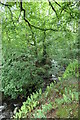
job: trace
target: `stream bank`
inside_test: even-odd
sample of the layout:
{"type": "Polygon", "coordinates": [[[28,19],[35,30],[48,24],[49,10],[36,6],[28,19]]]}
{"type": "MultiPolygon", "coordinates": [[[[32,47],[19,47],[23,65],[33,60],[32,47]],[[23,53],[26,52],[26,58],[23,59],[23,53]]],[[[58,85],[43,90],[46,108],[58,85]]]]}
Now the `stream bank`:
{"type": "Polygon", "coordinates": [[[18,98],[14,100],[10,100],[10,98],[5,98],[4,99],[4,94],[2,98],[3,98],[2,100],[2,104],[0,104],[0,120],[6,120],[4,119],[9,120],[10,120],[14,114],[15,114],[18,109],[20,109],[20,107],[21,107],[23,102],[26,101],[27,98],[23,98],[23,99],[18,98]]]}
{"type": "MultiPolygon", "coordinates": [[[[2,105],[0,105],[0,120],[6,120],[4,119],[9,120],[10,120],[15,113],[19,110],[22,105],[24,101],[26,101],[28,96],[25,97],[27,98],[20,99],[22,98],[18,98],[14,100],[12,100],[8,97],[9,98],[4,98],[4,95],[1,96],[3,96],[2,99],[2,105]]],[[[58,78],[54,75],[52,75],[52,79],[51,77],[47,84],[45,81],[44,87],[43,85],[42,91],[43,93],[46,89],[47,85],[48,85],[52,82],[56,81],[56,83],[59,82],[58,78]]]]}

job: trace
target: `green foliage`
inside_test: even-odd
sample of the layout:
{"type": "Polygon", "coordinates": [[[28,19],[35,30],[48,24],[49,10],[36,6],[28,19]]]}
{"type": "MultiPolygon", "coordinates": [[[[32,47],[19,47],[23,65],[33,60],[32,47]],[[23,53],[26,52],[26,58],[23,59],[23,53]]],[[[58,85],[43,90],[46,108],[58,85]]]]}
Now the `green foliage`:
{"type": "MultiPolygon", "coordinates": [[[[42,100],[42,90],[40,89],[38,93],[36,90],[36,93],[31,94],[31,96],[27,98],[26,102],[24,102],[20,110],[19,109],[19,113],[18,111],[14,117],[15,118],[26,118],[26,116],[27,116],[29,112],[33,111],[37,106],[39,106],[40,103],[39,102],[40,97],[42,100]]],[[[53,108],[51,107],[53,107],[51,102],[48,104],[46,104],[42,105],[42,108],[37,110],[32,116],[36,118],[38,117],[39,118],[45,118],[46,113],[50,110],[53,108]]],[[[48,85],[45,92],[45,97],[48,97],[51,91],[52,88],[53,90],[54,85],[52,82],[49,87],[48,85]]]]}
{"type": "MultiPolygon", "coordinates": [[[[70,113],[71,111],[74,115],[74,109],[73,105],[78,103],[79,100],[78,95],[79,97],[79,92],[78,94],[76,87],[77,87],[76,85],[78,84],[72,84],[70,83],[69,85],[69,81],[67,85],[65,84],[64,83],[63,86],[63,94],[62,91],[60,90],[59,89],[59,85],[61,90],[61,88],[61,84],[63,83],[59,82],[61,83],[57,83],[56,87],[52,82],[49,86],[48,85],[45,92],[43,94],[41,89],[40,88],[39,92],[38,92],[31,94],[30,98],[29,96],[26,102],[24,102],[20,110],[16,114],[14,117],[15,118],[24,118],[28,117],[33,118],[46,118],[47,113],[49,113],[53,108],[56,109],[57,107],[57,111],[56,113],[57,117],[63,118],[64,117],[70,117],[70,113]],[[68,106],[68,105],[72,105],[70,109],[68,106]],[[65,85],[67,86],[64,88],[65,85]],[[62,108],[63,106],[63,110],[62,108]]],[[[77,110],[75,114],[75,115],[72,116],[77,116],[77,110]]],[[[66,81],[67,83],[67,80],[66,81]]]]}
{"type": "Polygon", "coordinates": [[[52,61],[52,65],[50,71],[51,74],[57,75],[61,69],[59,64],[58,63],[58,62],[53,59],[52,61]]]}
{"type": "Polygon", "coordinates": [[[42,108],[37,110],[34,114],[33,113],[34,118],[46,118],[46,113],[51,110],[53,106],[52,105],[51,103],[47,104],[42,105],[42,108]]]}
{"type": "Polygon", "coordinates": [[[55,99],[55,102],[59,103],[57,104],[61,104],[72,103],[74,101],[78,102],[79,98],[78,97],[78,92],[74,92],[76,91],[72,92],[72,90],[65,88],[64,95],[63,93],[63,98],[59,99],[55,99]]]}
{"type": "Polygon", "coordinates": [[[25,97],[27,93],[30,93],[35,90],[40,88],[42,82],[40,76],[35,74],[37,73],[37,69],[33,64],[32,66],[31,60],[29,63],[26,59],[26,62],[19,60],[20,61],[13,60],[10,64],[8,60],[4,65],[2,73],[3,77],[2,78],[2,85],[4,90],[4,94],[7,96],[12,96],[10,97],[14,99],[17,98],[18,95],[20,95],[24,94],[25,97]]]}
{"type": "Polygon", "coordinates": [[[29,95],[27,99],[25,103],[24,101],[23,104],[20,110],[19,109],[19,113],[18,111],[14,117],[15,118],[26,118],[27,114],[30,112],[39,105],[39,101],[37,100],[41,97],[42,91],[40,88],[39,92],[38,92],[31,94],[30,98],[29,95]]]}
{"type": "Polygon", "coordinates": [[[72,104],[62,106],[64,105],[60,105],[57,112],[56,113],[57,117],[62,118],[72,118],[70,117],[74,118],[78,118],[78,110],[76,102],[74,105],[74,103],[72,104]]]}
{"type": "Polygon", "coordinates": [[[65,71],[63,75],[63,78],[75,77],[79,77],[79,69],[78,71],[79,65],[78,67],[79,63],[78,65],[78,60],[75,60],[75,61],[69,64],[65,71]]]}
{"type": "Polygon", "coordinates": [[[72,59],[73,57],[73,61],[76,57],[77,53],[77,48],[76,44],[77,42],[77,38],[76,40],[77,35],[78,19],[79,13],[77,9],[77,3],[71,2],[70,4],[63,2],[59,3],[60,5],[61,6],[56,5],[56,3],[51,2],[54,7],[57,11],[52,10],[50,5],[46,2],[40,2],[42,1],[34,3],[30,2],[23,2],[22,5],[25,11],[25,20],[24,17],[24,12],[23,10],[22,12],[20,7],[19,2],[13,3],[5,2],[7,3],[3,4],[0,3],[1,9],[2,7],[1,13],[2,19],[3,17],[2,24],[2,34],[3,54],[3,61],[2,80],[2,84],[4,92],[4,94],[8,97],[9,95],[12,99],[18,98],[16,97],[23,94],[25,97],[25,94],[33,92],[32,88],[36,90],[40,88],[43,81],[42,81],[45,76],[49,78],[51,74],[57,74],[61,71],[60,66],[61,68],[65,65],[64,64],[68,65],[72,59]],[[57,61],[57,64],[52,64],[54,63],[49,64],[48,60],[53,60],[57,61]]]}
{"type": "MultiPolygon", "coordinates": [[[[62,105],[63,104],[71,103],[75,101],[77,102],[78,100],[78,92],[74,90],[74,85],[70,85],[73,87],[67,87],[67,82],[66,84],[64,79],[64,81],[62,81],[63,78],[66,79],[74,77],[79,77],[79,72],[78,70],[80,66],[78,66],[78,52],[79,44],[77,39],[79,14],[78,5],[79,3],[75,1],[69,2],[61,1],[63,2],[58,2],[58,3],[54,1],[50,3],[42,1],[37,2],[33,2],[29,1],[31,2],[21,2],[23,3],[15,2],[0,2],[1,13],[0,19],[2,16],[2,49],[3,55],[2,66],[3,64],[2,73],[2,90],[4,94],[7,98],[10,97],[11,99],[15,99],[18,97],[25,97],[31,94],[30,98],[29,96],[27,100],[27,101],[23,103],[23,105],[20,110],[16,113],[15,118],[26,118],[29,112],[30,114],[35,108],[35,112],[33,115],[36,119],[37,117],[42,118],[40,117],[45,118],[48,110],[52,109],[51,101],[46,105],[44,102],[40,110],[36,110],[38,105],[39,105],[39,97],[45,96],[44,97],[44,99],[49,98],[54,96],[57,103],[58,104],[62,105]],[[43,81],[47,81],[44,83],[50,82],[50,78],[52,74],[57,76],[59,79],[61,84],[56,84],[56,88],[52,82],[49,86],[47,86],[46,90],[43,95],[41,90],[38,92],[34,93],[32,92],[36,91],[44,86],[42,86],[43,81]],[[57,99],[56,97],[61,97],[61,99],[57,99]],[[63,68],[66,68],[65,72],[64,72],[63,68]],[[64,73],[62,77],[62,75],[63,71],[64,73]]],[[[58,116],[59,116],[63,117],[64,115],[67,116],[68,112],[62,110],[61,113],[59,108],[59,111],[58,116]],[[62,111],[62,116],[61,114],[62,111]]]]}
{"type": "Polygon", "coordinates": [[[45,93],[45,97],[49,97],[51,95],[54,88],[54,86],[53,82],[48,86],[47,87],[45,93]]]}
{"type": "Polygon", "coordinates": [[[65,118],[63,117],[68,118],[69,118],[69,110],[65,109],[67,108],[62,108],[62,106],[59,106],[58,112],[56,113],[59,118],[65,118]]]}

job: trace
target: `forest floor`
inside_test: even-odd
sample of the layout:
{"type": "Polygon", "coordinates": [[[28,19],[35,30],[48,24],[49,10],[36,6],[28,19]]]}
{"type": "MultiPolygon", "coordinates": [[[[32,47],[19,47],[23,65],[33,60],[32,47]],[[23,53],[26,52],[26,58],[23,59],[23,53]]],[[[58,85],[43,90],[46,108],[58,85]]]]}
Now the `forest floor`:
{"type": "Polygon", "coordinates": [[[29,118],[35,118],[36,113],[38,115],[40,115],[40,110],[42,115],[44,114],[44,117],[47,118],[78,118],[78,108],[79,104],[78,100],[76,100],[74,99],[72,94],[76,92],[78,92],[78,79],[74,78],[72,79],[65,80],[62,82],[60,82],[56,84],[54,88],[48,91],[48,94],[46,98],[46,94],[45,91],[42,95],[41,99],[39,101],[40,104],[31,112],[28,115],[29,118]],[[44,107],[50,104],[52,105],[51,109],[48,109],[47,112],[44,110],[43,109],[43,105],[44,107]],[[65,93],[66,92],[68,93],[65,93]]]}

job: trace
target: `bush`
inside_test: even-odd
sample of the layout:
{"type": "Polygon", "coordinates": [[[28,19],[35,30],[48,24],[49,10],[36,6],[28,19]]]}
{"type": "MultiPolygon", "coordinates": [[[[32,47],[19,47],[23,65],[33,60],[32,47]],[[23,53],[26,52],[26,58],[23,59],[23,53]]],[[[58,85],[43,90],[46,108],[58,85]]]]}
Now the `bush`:
{"type": "Polygon", "coordinates": [[[15,118],[26,118],[27,117],[27,113],[30,112],[35,108],[36,108],[37,105],[39,105],[39,101],[37,100],[41,97],[42,91],[40,88],[39,92],[38,92],[31,94],[31,96],[27,98],[26,102],[23,102],[23,104],[20,110],[19,109],[19,113],[18,111],[14,117],[15,118]]]}
{"type": "Polygon", "coordinates": [[[65,71],[63,75],[63,79],[64,78],[77,77],[79,77],[79,69],[78,71],[79,67],[78,60],[74,60],[73,62],[69,64],[65,71]]]}
{"type": "Polygon", "coordinates": [[[31,93],[37,89],[39,89],[41,87],[42,79],[38,74],[36,74],[39,68],[38,68],[34,65],[34,61],[32,62],[31,58],[28,57],[28,60],[27,57],[23,55],[23,56],[18,55],[16,59],[16,56],[13,57],[9,56],[9,58],[5,59],[4,64],[3,62],[2,78],[2,85],[4,92],[5,96],[9,96],[13,99],[17,98],[20,94],[20,96],[23,95],[25,96],[23,97],[27,96],[25,95],[31,93]]]}

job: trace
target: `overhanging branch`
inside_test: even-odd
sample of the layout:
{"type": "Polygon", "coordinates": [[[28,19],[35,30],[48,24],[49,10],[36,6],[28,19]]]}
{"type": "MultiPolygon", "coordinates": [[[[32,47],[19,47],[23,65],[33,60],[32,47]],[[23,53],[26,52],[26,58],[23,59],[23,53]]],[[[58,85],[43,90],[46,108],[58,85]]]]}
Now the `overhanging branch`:
{"type": "Polygon", "coordinates": [[[54,0],[53,0],[60,8],[62,6],[57,2],[54,0]]]}
{"type": "MultiPolygon", "coordinates": [[[[59,31],[57,29],[47,28],[41,28],[38,26],[36,26],[32,24],[26,19],[26,15],[25,12],[26,12],[22,5],[22,0],[20,0],[20,10],[24,12],[24,19],[26,23],[28,23],[29,26],[32,32],[32,34],[34,34],[32,30],[32,28],[39,29],[37,30],[44,31],[59,31]]],[[[15,25],[13,19],[13,15],[11,9],[9,8],[13,6],[6,4],[5,4],[1,2],[0,3],[1,4],[9,9],[9,10],[11,14],[11,18],[14,25],[15,25]]],[[[21,13],[21,12],[20,11],[20,13],[21,13]]]]}
{"type": "Polygon", "coordinates": [[[5,4],[1,2],[0,3],[1,4],[8,7],[13,7],[11,5],[5,4]]]}
{"type": "Polygon", "coordinates": [[[24,17],[25,23],[26,21],[31,29],[33,28],[43,31],[50,31],[48,30],[54,31],[58,31],[58,30],[50,28],[41,28],[32,24],[26,19],[25,10],[22,6],[22,0],[20,2],[20,10],[24,12],[24,17]]]}
{"type": "Polygon", "coordinates": [[[29,22],[26,18],[25,14],[25,10],[22,6],[22,0],[20,2],[20,10],[24,12],[24,17],[25,23],[26,21],[31,29],[31,24],[29,22]]]}
{"type": "Polygon", "coordinates": [[[8,8],[11,14],[11,19],[15,27],[15,25],[13,19],[13,15],[11,9],[9,8],[13,6],[6,4],[5,4],[1,2],[0,3],[0,4],[8,8]]]}
{"type": "Polygon", "coordinates": [[[55,13],[57,17],[58,19],[58,17],[57,13],[55,9],[52,5],[50,1],[51,0],[48,0],[49,4],[50,5],[52,9],[55,13]]]}
{"type": "Polygon", "coordinates": [[[42,31],[50,31],[48,30],[55,31],[59,31],[57,29],[47,28],[41,28],[37,26],[31,25],[33,27],[42,31]]]}

